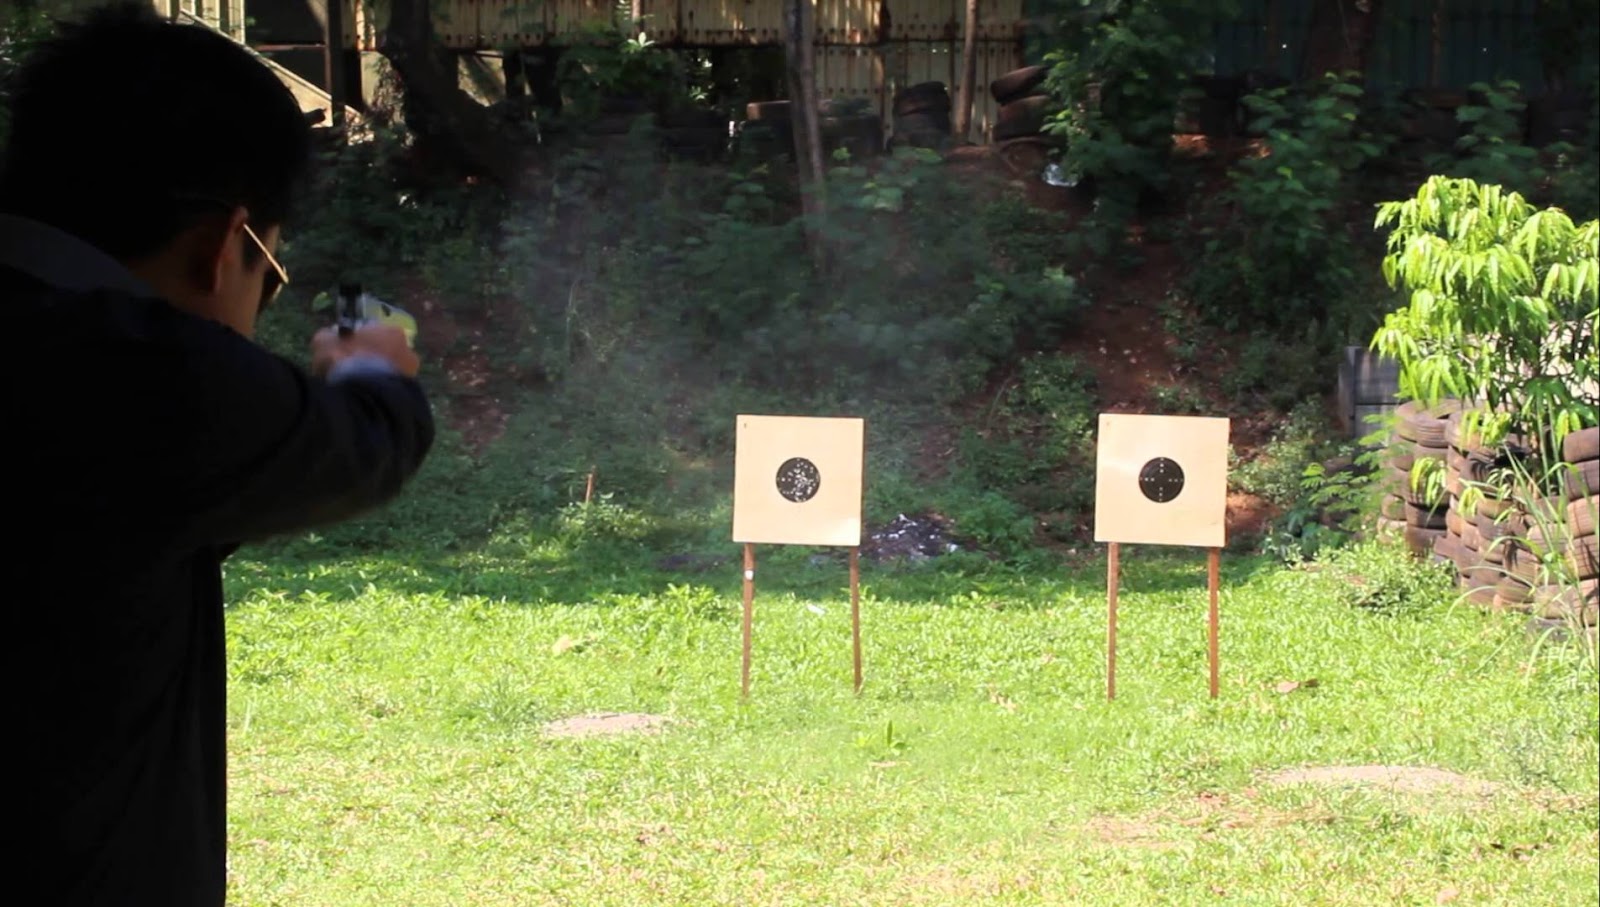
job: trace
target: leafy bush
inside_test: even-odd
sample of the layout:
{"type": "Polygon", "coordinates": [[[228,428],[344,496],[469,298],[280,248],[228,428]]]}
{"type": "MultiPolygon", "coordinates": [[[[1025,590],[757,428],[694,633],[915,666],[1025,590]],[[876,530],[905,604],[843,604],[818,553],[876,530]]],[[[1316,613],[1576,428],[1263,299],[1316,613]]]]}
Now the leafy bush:
{"type": "Polygon", "coordinates": [[[1227,330],[1246,328],[1276,336],[1305,338],[1322,350],[1342,342],[1365,297],[1357,265],[1360,255],[1345,226],[1352,176],[1383,150],[1383,143],[1364,132],[1358,114],[1363,91],[1355,82],[1329,74],[1313,93],[1302,95],[1281,87],[1245,98],[1256,118],[1255,127],[1266,134],[1267,154],[1242,160],[1233,170],[1229,187],[1205,210],[1191,289],[1201,317],[1227,330]]]}
{"type": "Polygon", "coordinates": [[[1322,463],[1336,452],[1338,446],[1329,440],[1327,420],[1320,400],[1308,399],[1295,406],[1267,443],[1250,459],[1239,464],[1230,471],[1231,482],[1241,490],[1258,496],[1279,507],[1290,507],[1303,499],[1305,474],[1308,468],[1322,463]]]}
{"type": "Polygon", "coordinates": [[[1062,110],[1053,116],[1048,130],[1066,141],[1063,163],[1069,177],[1091,181],[1097,194],[1096,220],[1112,230],[1126,225],[1141,200],[1166,193],[1170,180],[1168,160],[1178,102],[1193,73],[1203,71],[1212,36],[1211,25],[1233,11],[1234,3],[1224,0],[1085,0],[1068,8],[1057,34],[1061,44],[1044,57],[1051,69],[1047,84],[1053,96],[1061,102],[1062,110]]]}
{"type": "Polygon", "coordinates": [[[1513,80],[1505,80],[1496,85],[1479,82],[1470,87],[1478,102],[1462,105],[1457,111],[1457,119],[1466,129],[1456,143],[1456,155],[1437,155],[1427,163],[1430,171],[1448,176],[1495,184],[1530,195],[1538,190],[1547,174],[1540,165],[1537,151],[1521,142],[1526,105],[1522,99],[1520,85],[1513,80]]]}
{"type": "Polygon", "coordinates": [[[1600,333],[1600,220],[1577,225],[1560,209],[1537,210],[1519,194],[1470,180],[1432,176],[1413,198],[1381,205],[1375,225],[1391,227],[1383,272],[1390,285],[1407,289],[1410,304],[1388,315],[1371,343],[1376,350],[1399,361],[1401,393],[1431,406],[1445,397],[1476,401],[1487,409],[1470,411],[1463,423],[1493,444],[1512,432],[1540,441],[1539,448],[1553,451],[1567,432],[1596,425],[1600,414],[1591,391],[1600,377],[1594,346],[1600,333]]]}

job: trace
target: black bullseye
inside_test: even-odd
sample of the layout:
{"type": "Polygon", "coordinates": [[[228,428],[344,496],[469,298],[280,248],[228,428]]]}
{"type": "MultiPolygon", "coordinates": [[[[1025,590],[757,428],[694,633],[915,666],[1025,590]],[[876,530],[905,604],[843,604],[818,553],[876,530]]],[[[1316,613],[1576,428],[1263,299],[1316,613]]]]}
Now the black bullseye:
{"type": "Polygon", "coordinates": [[[1150,500],[1157,503],[1167,503],[1177,498],[1184,488],[1185,478],[1183,470],[1179,464],[1169,458],[1157,457],[1146,463],[1140,471],[1139,482],[1142,493],[1150,500]]]}
{"type": "Polygon", "coordinates": [[[803,503],[813,498],[820,489],[820,473],[816,466],[808,459],[797,457],[786,460],[779,468],[776,475],[776,486],[780,495],[791,502],[803,503]]]}

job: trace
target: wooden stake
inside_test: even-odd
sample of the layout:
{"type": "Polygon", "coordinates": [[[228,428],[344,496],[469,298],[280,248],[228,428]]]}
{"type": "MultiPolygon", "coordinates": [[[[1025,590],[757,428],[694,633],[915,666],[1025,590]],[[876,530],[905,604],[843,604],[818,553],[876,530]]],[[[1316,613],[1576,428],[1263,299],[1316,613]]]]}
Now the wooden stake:
{"type": "Polygon", "coordinates": [[[584,502],[586,505],[590,503],[594,493],[596,477],[596,467],[592,465],[587,476],[584,502]]]}
{"type": "Polygon", "coordinates": [[[1107,668],[1107,701],[1115,699],[1116,644],[1117,640],[1117,601],[1118,595],[1120,548],[1119,543],[1111,542],[1108,549],[1107,583],[1108,595],[1107,668]]]}
{"type": "Polygon", "coordinates": [[[854,691],[859,694],[863,685],[862,652],[861,642],[859,592],[860,585],[859,568],[859,546],[850,548],[849,561],[851,609],[854,679],[854,691]]]}
{"type": "Polygon", "coordinates": [[[744,551],[742,645],[741,686],[741,697],[748,698],[752,649],[751,645],[753,606],[755,557],[753,544],[745,543],[744,551]]]}
{"type": "Polygon", "coordinates": [[[976,78],[976,41],[979,17],[978,0],[966,0],[962,55],[962,67],[952,133],[957,142],[965,142],[969,136],[976,78]]]}
{"type": "Polygon", "coordinates": [[[1209,602],[1208,627],[1209,689],[1211,698],[1216,699],[1219,694],[1219,621],[1220,549],[1214,548],[1209,550],[1208,565],[1208,580],[1209,602]]]}

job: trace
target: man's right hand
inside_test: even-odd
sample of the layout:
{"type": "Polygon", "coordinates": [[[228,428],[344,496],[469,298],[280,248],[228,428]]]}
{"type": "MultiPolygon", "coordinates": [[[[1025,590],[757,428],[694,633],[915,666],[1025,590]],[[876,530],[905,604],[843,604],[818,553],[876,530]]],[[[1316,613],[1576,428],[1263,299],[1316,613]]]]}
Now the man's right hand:
{"type": "Polygon", "coordinates": [[[408,377],[416,377],[420,367],[420,361],[416,353],[407,343],[404,331],[395,326],[383,324],[369,324],[356,327],[348,336],[340,336],[336,328],[326,328],[317,332],[311,342],[312,356],[311,368],[314,375],[324,377],[335,364],[356,356],[375,356],[386,361],[399,372],[408,377]]]}

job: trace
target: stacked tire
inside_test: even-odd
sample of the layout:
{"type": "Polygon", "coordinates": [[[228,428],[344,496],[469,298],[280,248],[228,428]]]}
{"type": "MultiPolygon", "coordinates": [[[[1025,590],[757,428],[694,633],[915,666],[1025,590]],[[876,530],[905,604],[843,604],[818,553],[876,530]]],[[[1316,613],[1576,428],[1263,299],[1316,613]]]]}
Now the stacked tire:
{"type": "Polygon", "coordinates": [[[1600,507],[1600,427],[1568,433],[1563,443],[1562,456],[1566,468],[1562,492],[1558,498],[1545,500],[1549,518],[1529,527],[1529,541],[1534,544],[1543,543],[1552,554],[1564,547],[1566,566],[1576,583],[1539,586],[1531,596],[1536,621],[1558,622],[1566,627],[1581,626],[1593,645],[1600,616],[1600,553],[1596,520],[1600,507]]]}
{"type": "Polygon", "coordinates": [[[1030,66],[1007,73],[991,83],[990,91],[999,108],[993,130],[993,137],[997,144],[1022,140],[1039,141],[1049,117],[1057,109],[1044,84],[1049,69],[1044,66],[1030,66]]]}
{"type": "Polygon", "coordinates": [[[1446,454],[1446,490],[1448,497],[1447,521],[1456,539],[1458,585],[1467,600],[1486,609],[1494,606],[1500,583],[1504,577],[1503,554],[1499,555],[1502,564],[1486,560],[1485,552],[1498,536],[1498,529],[1491,518],[1488,522],[1488,541],[1476,507],[1471,511],[1464,510],[1463,501],[1468,487],[1486,481],[1495,461],[1495,452],[1466,430],[1465,413],[1458,411],[1447,418],[1447,434],[1451,443],[1446,454]]]}
{"type": "Polygon", "coordinates": [[[934,81],[914,84],[895,93],[892,104],[893,120],[893,145],[945,150],[951,145],[951,99],[945,83],[934,81]]]}
{"type": "Polygon", "coordinates": [[[852,98],[844,99],[830,98],[819,102],[820,126],[824,154],[830,156],[836,149],[848,150],[853,161],[881,154],[884,148],[883,121],[871,108],[871,101],[866,98],[852,98]]]}
{"type": "Polygon", "coordinates": [[[1414,485],[1411,478],[1418,460],[1430,459],[1439,461],[1442,467],[1448,451],[1447,418],[1460,407],[1450,401],[1427,409],[1412,401],[1397,407],[1396,454],[1391,463],[1392,479],[1397,483],[1404,525],[1401,534],[1408,549],[1417,557],[1456,561],[1456,552],[1448,545],[1447,494],[1432,481],[1414,485]],[[1440,541],[1446,541],[1444,549],[1439,548],[1440,541]]]}

